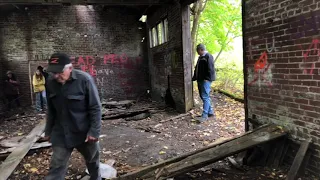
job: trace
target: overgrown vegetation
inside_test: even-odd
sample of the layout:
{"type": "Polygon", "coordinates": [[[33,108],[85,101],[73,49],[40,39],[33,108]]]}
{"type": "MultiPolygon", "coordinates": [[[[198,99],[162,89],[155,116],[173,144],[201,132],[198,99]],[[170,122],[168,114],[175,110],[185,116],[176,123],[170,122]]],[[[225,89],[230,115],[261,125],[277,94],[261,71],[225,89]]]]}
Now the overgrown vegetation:
{"type": "MultiPolygon", "coordinates": [[[[217,81],[213,84],[213,88],[228,92],[238,97],[243,98],[243,85],[244,81],[243,76],[242,38],[241,0],[199,0],[191,6],[192,20],[192,36],[193,48],[195,49],[196,44],[201,43],[205,44],[209,52],[214,56],[217,73],[217,81]]],[[[196,58],[196,52],[194,51],[195,56],[196,58]]]]}

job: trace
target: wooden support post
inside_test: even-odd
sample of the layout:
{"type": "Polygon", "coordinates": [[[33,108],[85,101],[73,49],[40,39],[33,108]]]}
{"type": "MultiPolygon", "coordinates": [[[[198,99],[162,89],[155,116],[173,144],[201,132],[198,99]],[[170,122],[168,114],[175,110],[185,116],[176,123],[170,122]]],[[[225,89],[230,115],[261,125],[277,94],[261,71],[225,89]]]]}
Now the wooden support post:
{"type": "Polygon", "coordinates": [[[300,170],[300,168],[307,152],[307,151],[312,139],[310,138],[308,139],[306,139],[301,145],[297,153],[293,163],[289,171],[287,178],[287,180],[296,180],[298,174],[300,170]]]}

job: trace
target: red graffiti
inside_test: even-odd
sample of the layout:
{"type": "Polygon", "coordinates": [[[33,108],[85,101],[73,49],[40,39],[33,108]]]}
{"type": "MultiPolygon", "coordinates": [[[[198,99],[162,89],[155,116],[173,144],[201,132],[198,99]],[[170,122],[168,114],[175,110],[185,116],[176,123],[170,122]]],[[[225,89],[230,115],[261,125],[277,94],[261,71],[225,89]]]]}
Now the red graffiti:
{"type": "Polygon", "coordinates": [[[91,56],[85,56],[85,58],[81,56],[77,57],[79,58],[71,57],[72,63],[76,66],[80,67],[81,70],[85,72],[88,72],[91,76],[95,76],[97,75],[97,71],[95,66],[96,60],[91,56]]]}
{"type": "Polygon", "coordinates": [[[263,53],[260,57],[256,62],[254,65],[255,72],[259,72],[257,71],[264,69],[267,63],[267,54],[268,53],[264,52],[263,53]]]}
{"type": "Polygon", "coordinates": [[[115,64],[118,63],[123,64],[127,63],[128,59],[127,55],[125,54],[120,55],[114,54],[106,54],[108,55],[104,55],[104,64],[107,64],[109,61],[111,64],[115,64]]]}
{"type": "MultiPolygon", "coordinates": [[[[310,56],[313,51],[313,54],[320,57],[320,53],[318,45],[320,41],[318,40],[320,39],[314,39],[306,51],[306,52],[303,51],[304,62],[307,62],[308,57],[310,56]]],[[[306,74],[310,74],[312,75],[315,68],[315,64],[314,61],[311,65],[311,69],[304,69],[303,73],[306,74]]],[[[302,46],[300,45],[301,50],[303,50],[302,46]]]]}
{"type": "Polygon", "coordinates": [[[254,69],[255,71],[254,75],[254,79],[247,84],[250,86],[251,86],[259,80],[259,79],[263,81],[270,87],[272,87],[272,83],[270,79],[269,81],[268,78],[266,76],[269,69],[271,65],[267,60],[268,59],[267,54],[266,52],[263,52],[261,56],[259,58],[254,65],[254,69]]]}

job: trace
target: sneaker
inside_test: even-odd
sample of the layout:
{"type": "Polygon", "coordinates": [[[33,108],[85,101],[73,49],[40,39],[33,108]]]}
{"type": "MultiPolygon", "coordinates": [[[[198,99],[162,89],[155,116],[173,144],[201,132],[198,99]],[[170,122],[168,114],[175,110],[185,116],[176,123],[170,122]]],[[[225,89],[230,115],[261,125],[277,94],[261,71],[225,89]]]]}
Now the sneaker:
{"type": "Polygon", "coordinates": [[[202,123],[208,120],[208,118],[202,117],[198,117],[194,119],[199,123],[202,123]]]}

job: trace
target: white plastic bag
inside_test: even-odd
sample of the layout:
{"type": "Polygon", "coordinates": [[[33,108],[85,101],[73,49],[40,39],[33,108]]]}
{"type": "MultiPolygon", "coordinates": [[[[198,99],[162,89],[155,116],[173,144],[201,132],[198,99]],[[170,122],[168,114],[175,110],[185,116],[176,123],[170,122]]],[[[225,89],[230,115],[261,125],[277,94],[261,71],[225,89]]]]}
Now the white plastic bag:
{"type": "MultiPolygon", "coordinates": [[[[100,163],[100,167],[101,177],[104,178],[108,179],[115,178],[117,177],[117,173],[116,169],[115,169],[111,166],[107,164],[100,163]]],[[[89,174],[88,169],[86,169],[86,173],[89,174]]]]}

